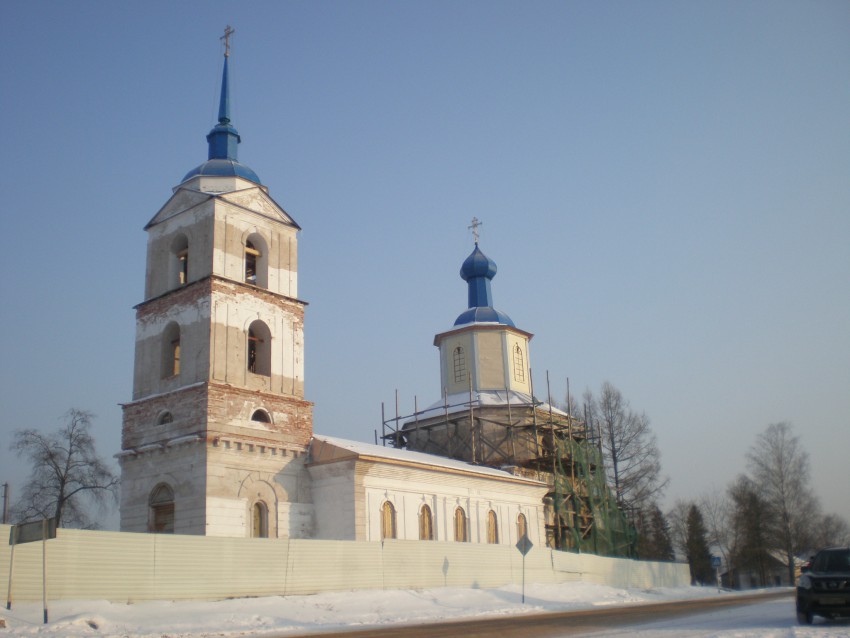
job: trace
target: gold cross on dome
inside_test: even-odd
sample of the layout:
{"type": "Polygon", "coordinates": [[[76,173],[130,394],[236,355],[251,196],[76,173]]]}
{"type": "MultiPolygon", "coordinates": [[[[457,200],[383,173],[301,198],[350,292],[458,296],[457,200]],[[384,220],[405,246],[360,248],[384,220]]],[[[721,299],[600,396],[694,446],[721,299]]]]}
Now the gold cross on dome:
{"type": "Polygon", "coordinates": [[[479,227],[483,225],[483,222],[480,222],[476,217],[472,217],[472,224],[467,228],[471,230],[474,238],[475,244],[478,244],[479,238],[479,227]]]}
{"type": "Polygon", "coordinates": [[[224,35],[220,39],[224,41],[225,47],[225,51],[224,56],[229,58],[230,52],[230,37],[235,33],[235,29],[233,29],[230,25],[226,25],[224,32],[224,35]]]}

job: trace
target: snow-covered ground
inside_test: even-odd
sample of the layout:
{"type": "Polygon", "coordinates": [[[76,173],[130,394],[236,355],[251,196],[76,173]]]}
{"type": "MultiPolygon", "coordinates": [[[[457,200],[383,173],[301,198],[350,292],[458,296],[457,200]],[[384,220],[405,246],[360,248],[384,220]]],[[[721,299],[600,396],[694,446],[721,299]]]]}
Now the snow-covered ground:
{"type": "MultiPolygon", "coordinates": [[[[315,595],[227,600],[215,602],[147,602],[129,605],[97,601],[54,602],[48,604],[50,623],[44,626],[41,603],[16,603],[10,611],[0,608],[0,617],[6,620],[7,629],[0,629],[0,636],[42,636],[54,638],[88,637],[195,638],[210,636],[230,638],[247,636],[258,637],[315,631],[409,623],[438,622],[442,620],[573,610],[694,598],[719,595],[716,589],[696,588],[646,590],[628,590],[583,583],[559,585],[526,585],[526,604],[521,604],[521,588],[510,586],[491,590],[454,588],[423,590],[340,592],[315,595]]],[[[793,603],[786,599],[737,608],[588,635],[607,636],[702,638],[850,638],[850,623],[817,624],[812,627],[797,627],[794,617],[793,603]]]]}

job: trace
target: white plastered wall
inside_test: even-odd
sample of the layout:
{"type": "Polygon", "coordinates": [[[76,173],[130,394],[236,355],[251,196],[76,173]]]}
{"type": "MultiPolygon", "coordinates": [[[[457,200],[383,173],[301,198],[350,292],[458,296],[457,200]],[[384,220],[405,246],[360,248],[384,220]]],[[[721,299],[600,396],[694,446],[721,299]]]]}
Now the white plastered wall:
{"type": "Polygon", "coordinates": [[[547,491],[547,486],[534,483],[523,483],[467,474],[462,475],[401,465],[348,460],[335,463],[326,463],[308,468],[313,479],[312,488],[317,520],[316,538],[337,538],[381,541],[381,509],[385,501],[391,501],[396,512],[397,539],[419,540],[419,513],[424,503],[432,509],[435,541],[454,541],[453,515],[456,507],[462,506],[468,518],[469,540],[473,543],[487,543],[487,512],[496,511],[500,544],[511,544],[517,541],[517,519],[520,512],[526,516],[529,536],[534,543],[545,543],[541,530],[544,526],[542,499],[547,491]],[[358,516],[357,503],[362,505],[363,516],[358,516]]]}

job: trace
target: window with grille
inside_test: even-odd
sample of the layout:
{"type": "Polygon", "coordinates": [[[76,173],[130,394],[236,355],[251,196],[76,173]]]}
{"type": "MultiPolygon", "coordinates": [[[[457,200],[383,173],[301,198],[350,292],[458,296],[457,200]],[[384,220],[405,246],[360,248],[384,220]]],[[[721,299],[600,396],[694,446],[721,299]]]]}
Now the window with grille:
{"type": "Polygon", "coordinates": [[[453,359],[454,381],[457,382],[462,382],[466,381],[467,376],[464,349],[458,345],[453,352],[453,359]]]}
{"type": "Polygon", "coordinates": [[[513,352],[514,380],[521,383],[525,381],[524,359],[522,350],[519,345],[516,345],[513,352]]]}

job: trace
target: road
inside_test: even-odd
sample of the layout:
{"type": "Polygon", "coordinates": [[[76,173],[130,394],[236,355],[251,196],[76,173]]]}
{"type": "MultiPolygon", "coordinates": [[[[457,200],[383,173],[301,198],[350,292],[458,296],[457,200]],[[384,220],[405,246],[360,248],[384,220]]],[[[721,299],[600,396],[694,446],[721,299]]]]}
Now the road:
{"type": "MultiPolygon", "coordinates": [[[[782,599],[788,605],[783,614],[793,621],[793,594],[787,590],[750,595],[652,604],[568,612],[562,612],[457,621],[411,626],[377,627],[347,631],[298,634],[304,636],[328,638],[376,638],[402,635],[406,638],[435,638],[446,637],[481,638],[489,637],[508,638],[557,638],[569,636],[612,636],[661,635],[666,632],[663,625],[671,623],[669,636],[699,635],[690,633],[693,623],[686,622],[675,625],[677,621],[695,616],[725,611],[738,607],[782,599]],[[653,629],[645,635],[640,627],[648,628],[651,623],[653,629]]],[[[293,638],[293,634],[288,634],[286,638],[293,638]]]]}

